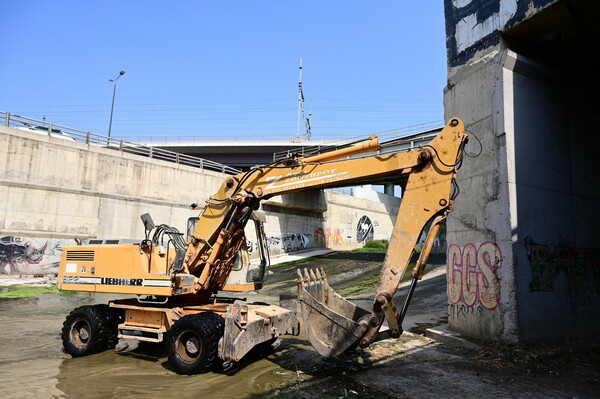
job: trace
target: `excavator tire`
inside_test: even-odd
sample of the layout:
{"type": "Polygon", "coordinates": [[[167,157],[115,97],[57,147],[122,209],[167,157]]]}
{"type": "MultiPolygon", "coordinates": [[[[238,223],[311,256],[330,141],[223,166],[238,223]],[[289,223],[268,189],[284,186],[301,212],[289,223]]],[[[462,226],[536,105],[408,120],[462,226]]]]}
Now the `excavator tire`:
{"type": "Polygon", "coordinates": [[[64,348],[67,353],[74,357],[80,357],[101,352],[111,347],[116,339],[116,326],[111,323],[107,312],[102,305],[96,305],[94,306],[82,306],[75,309],[67,316],[63,325],[61,336],[64,348]]]}
{"type": "Polygon", "coordinates": [[[118,336],[118,326],[124,319],[124,313],[122,309],[112,308],[108,305],[103,304],[101,305],[96,305],[97,308],[104,313],[106,319],[108,324],[107,339],[106,345],[108,349],[113,349],[117,344],[119,340],[117,334],[118,336]]]}
{"type": "MultiPolygon", "coordinates": [[[[197,314],[198,318],[206,320],[210,320],[216,323],[219,333],[219,337],[217,341],[222,337],[224,333],[224,329],[225,321],[223,317],[218,314],[209,311],[197,314]]],[[[217,371],[222,370],[223,366],[223,362],[217,355],[213,361],[211,369],[217,371]]]]}
{"type": "Polygon", "coordinates": [[[208,311],[196,314],[196,316],[200,319],[207,320],[211,320],[215,322],[222,333],[224,328],[225,322],[224,318],[218,314],[208,311]]]}
{"type": "Polygon", "coordinates": [[[217,355],[218,349],[218,343],[223,334],[224,321],[219,321],[220,316],[209,312],[185,316],[176,322],[169,333],[167,341],[167,349],[169,362],[176,372],[189,375],[203,373],[207,372],[216,366],[218,366],[220,362],[217,355]]]}

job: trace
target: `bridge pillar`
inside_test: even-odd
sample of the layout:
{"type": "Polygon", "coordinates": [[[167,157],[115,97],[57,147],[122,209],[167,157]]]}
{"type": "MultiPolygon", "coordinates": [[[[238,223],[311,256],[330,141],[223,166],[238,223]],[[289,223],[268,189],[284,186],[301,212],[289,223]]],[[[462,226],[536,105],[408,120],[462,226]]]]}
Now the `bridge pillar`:
{"type": "MultiPolygon", "coordinates": [[[[444,102],[446,120],[452,117],[460,117],[471,135],[457,182],[460,189],[447,223],[447,291],[450,329],[475,338],[512,341],[562,339],[578,339],[597,336],[600,331],[600,288],[598,226],[600,222],[600,176],[597,172],[597,150],[600,146],[600,136],[596,134],[599,99],[588,87],[598,78],[583,60],[577,61],[567,53],[562,56],[574,60],[564,68],[558,66],[552,56],[558,49],[549,47],[524,53],[511,50],[512,44],[535,42],[538,38],[533,36],[532,26],[545,26],[558,30],[557,21],[544,18],[553,13],[530,10],[526,1],[488,1],[485,7],[463,7],[450,0],[446,0],[449,73],[444,102]],[[506,33],[512,40],[505,44],[499,32],[506,33]]],[[[581,40],[593,42],[591,37],[571,37],[572,45],[561,43],[561,49],[575,53],[581,40]]],[[[572,20],[573,26],[586,21],[572,20]]],[[[560,13],[562,9],[559,5],[552,11],[560,13]]],[[[528,48],[514,45],[522,52],[528,48]]]]}

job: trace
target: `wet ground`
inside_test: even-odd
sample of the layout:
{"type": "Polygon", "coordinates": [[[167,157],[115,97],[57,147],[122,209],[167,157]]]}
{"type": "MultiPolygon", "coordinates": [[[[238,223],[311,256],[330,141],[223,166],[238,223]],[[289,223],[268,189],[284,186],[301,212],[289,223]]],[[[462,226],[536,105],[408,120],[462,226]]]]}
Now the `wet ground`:
{"type": "MultiPolygon", "coordinates": [[[[218,398],[456,398],[479,397],[502,398],[600,398],[600,351],[597,342],[523,345],[477,343],[469,348],[450,346],[409,332],[399,339],[380,342],[365,350],[343,355],[336,359],[324,359],[311,349],[304,335],[281,340],[277,348],[251,353],[238,364],[230,365],[222,371],[193,376],[179,376],[171,370],[159,345],[137,345],[135,341],[121,340],[117,348],[97,355],[74,359],[63,353],[59,335],[64,318],[75,307],[88,304],[103,303],[116,297],[102,294],[48,294],[30,298],[0,300],[0,364],[1,396],[7,398],[53,397],[68,398],[103,398],[112,397],[135,398],[195,397],[218,398]]],[[[374,291],[373,276],[379,271],[383,254],[336,252],[306,261],[274,266],[265,289],[259,294],[247,296],[250,301],[267,300],[274,303],[279,294],[296,294],[295,271],[297,267],[324,267],[332,285],[338,292],[353,296],[361,306],[369,309],[374,291]]],[[[404,328],[418,332],[431,325],[444,323],[446,314],[445,277],[442,268],[433,268],[433,272],[419,285],[404,328]]]]}

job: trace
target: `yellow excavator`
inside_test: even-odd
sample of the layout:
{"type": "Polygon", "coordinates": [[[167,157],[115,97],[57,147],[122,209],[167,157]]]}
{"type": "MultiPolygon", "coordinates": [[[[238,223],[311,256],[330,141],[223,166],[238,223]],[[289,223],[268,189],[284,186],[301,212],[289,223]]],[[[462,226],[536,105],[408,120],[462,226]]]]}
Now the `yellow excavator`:
{"type": "Polygon", "coordinates": [[[73,356],[83,356],[114,348],[120,337],[151,342],[165,342],[169,363],[180,374],[204,373],[222,361],[238,361],[255,346],[272,341],[282,335],[299,335],[300,322],[297,316],[298,301],[306,334],[314,348],[325,357],[336,356],[347,350],[366,347],[378,340],[400,336],[404,317],[417,281],[422,278],[426,262],[441,224],[451,210],[457,191],[455,180],[468,136],[461,121],[454,117],[431,141],[422,146],[385,150],[376,137],[344,148],[311,156],[297,155],[227,178],[202,209],[188,238],[176,229],[166,225],[155,225],[149,215],[142,215],[146,233],[144,239],[129,243],[66,246],[60,261],[57,285],[61,290],[127,294],[133,298],[112,301],[105,305],[83,306],[75,309],[66,317],[61,334],[65,351],[73,356]],[[393,179],[406,174],[407,181],[381,272],[372,309],[368,311],[354,305],[339,295],[329,286],[324,269],[298,271],[298,299],[283,298],[279,305],[251,303],[223,295],[228,292],[251,292],[262,288],[268,265],[268,253],[263,225],[266,216],[259,209],[261,201],[275,196],[307,190],[346,186],[393,179]],[[412,273],[413,281],[402,310],[395,307],[393,297],[406,270],[418,240],[427,225],[425,242],[412,273]],[[250,220],[254,224],[260,261],[250,261],[244,228],[250,220]]]}

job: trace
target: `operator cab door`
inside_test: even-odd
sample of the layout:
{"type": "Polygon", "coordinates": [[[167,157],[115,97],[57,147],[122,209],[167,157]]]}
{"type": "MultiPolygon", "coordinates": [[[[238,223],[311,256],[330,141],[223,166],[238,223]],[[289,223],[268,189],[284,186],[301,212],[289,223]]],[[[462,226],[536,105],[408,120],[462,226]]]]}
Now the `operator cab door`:
{"type": "Polygon", "coordinates": [[[222,291],[253,291],[261,288],[265,279],[267,269],[270,263],[268,249],[263,224],[267,221],[263,211],[253,211],[250,218],[254,223],[256,244],[246,239],[237,254],[229,276],[222,291]],[[256,250],[258,256],[252,256],[256,250]]]}

